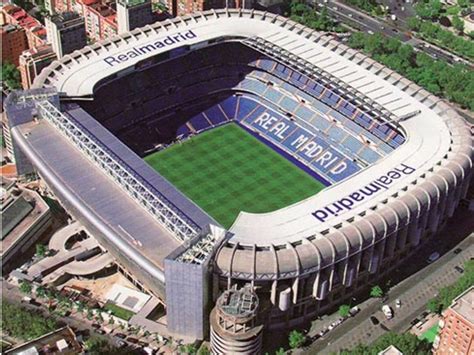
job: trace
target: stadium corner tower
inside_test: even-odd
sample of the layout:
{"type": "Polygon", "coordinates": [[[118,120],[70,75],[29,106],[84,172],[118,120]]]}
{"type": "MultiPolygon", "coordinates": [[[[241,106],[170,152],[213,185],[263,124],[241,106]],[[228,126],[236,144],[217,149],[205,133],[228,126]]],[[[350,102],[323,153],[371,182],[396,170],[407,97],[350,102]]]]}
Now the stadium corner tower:
{"type": "MultiPolygon", "coordinates": [[[[262,325],[265,330],[293,326],[323,313],[397,266],[431,239],[453,213],[472,182],[473,139],[467,125],[448,104],[382,65],[326,35],[276,15],[257,11],[223,9],[190,15],[147,26],[86,47],[50,64],[35,80],[35,89],[11,94],[5,102],[18,170],[21,174],[37,173],[70,213],[115,257],[120,270],[130,276],[138,286],[160,298],[166,306],[169,331],[178,336],[201,338],[209,337],[210,313],[220,296],[231,290],[215,312],[222,318],[262,325]],[[318,193],[262,213],[250,213],[252,205],[266,198],[258,195],[226,225],[219,216],[185,192],[198,184],[197,180],[179,187],[143,159],[191,142],[200,144],[198,138],[227,125],[235,126],[256,143],[293,167],[323,187],[318,193]],[[227,302],[231,299],[245,307],[245,297],[252,299],[250,308],[236,315],[227,302]]],[[[271,192],[273,198],[300,184],[297,179],[271,192]]],[[[175,170],[195,160],[200,151],[197,147],[194,154],[175,166],[175,170]]],[[[244,191],[234,190],[221,204],[237,199],[244,191]]],[[[217,327],[213,335],[227,337],[217,327]]]]}

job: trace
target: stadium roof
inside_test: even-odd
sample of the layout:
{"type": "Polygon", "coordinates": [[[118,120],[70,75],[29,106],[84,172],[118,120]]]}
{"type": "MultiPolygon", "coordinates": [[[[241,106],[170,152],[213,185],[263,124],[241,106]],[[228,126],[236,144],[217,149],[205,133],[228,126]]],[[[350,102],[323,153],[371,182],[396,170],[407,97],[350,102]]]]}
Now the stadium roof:
{"type": "Polygon", "coordinates": [[[104,42],[92,45],[66,56],[45,69],[35,82],[35,86],[55,86],[62,95],[72,97],[86,97],[92,95],[94,87],[99,81],[113,74],[131,67],[138,62],[184,44],[191,45],[219,37],[261,38],[324,70],[386,109],[398,120],[407,137],[406,143],[385,158],[348,179],[330,187],[315,196],[283,209],[265,214],[241,213],[230,230],[235,234],[230,241],[248,245],[283,245],[324,232],[368,213],[402,193],[409,195],[412,188],[430,176],[437,165],[446,164],[451,150],[462,145],[472,147],[472,142],[466,142],[464,122],[455,118],[456,114],[445,104],[436,105],[440,100],[398,75],[363,55],[324,35],[277,15],[255,11],[234,10],[224,9],[174,19],[144,27],[104,42]],[[461,137],[455,143],[452,136],[461,137]]]}

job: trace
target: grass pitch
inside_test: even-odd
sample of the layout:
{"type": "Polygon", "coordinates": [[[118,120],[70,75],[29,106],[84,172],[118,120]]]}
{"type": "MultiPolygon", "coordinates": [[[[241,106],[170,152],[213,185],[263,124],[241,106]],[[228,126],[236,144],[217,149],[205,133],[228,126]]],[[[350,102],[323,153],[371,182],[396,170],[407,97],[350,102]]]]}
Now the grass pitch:
{"type": "Polygon", "coordinates": [[[297,202],[314,194],[325,188],[323,184],[312,177],[235,124],[228,124],[203,133],[184,142],[145,157],[145,161],[173,184],[182,192],[226,228],[230,227],[240,211],[259,213],[269,212],[297,202]]]}

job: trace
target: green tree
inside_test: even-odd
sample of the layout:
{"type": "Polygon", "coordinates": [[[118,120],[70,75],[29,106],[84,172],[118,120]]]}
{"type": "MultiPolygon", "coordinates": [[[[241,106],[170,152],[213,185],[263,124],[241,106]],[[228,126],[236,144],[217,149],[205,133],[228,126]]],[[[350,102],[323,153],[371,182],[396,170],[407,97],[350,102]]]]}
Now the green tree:
{"type": "Polygon", "coordinates": [[[20,284],[19,288],[21,292],[30,295],[32,291],[32,286],[30,282],[23,280],[20,283],[20,284]]]}
{"type": "Polygon", "coordinates": [[[6,62],[2,64],[1,71],[1,76],[0,80],[5,82],[5,83],[10,90],[13,90],[21,88],[20,73],[17,68],[13,64],[6,62]]]}
{"type": "Polygon", "coordinates": [[[197,349],[195,345],[193,344],[184,344],[186,345],[181,345],[179,349],[181,353],[190,355],[194,355],[197,354],[197,349]]]}
{"type": "Polygon", "coordinates": [[[286,353],[286,352],[283,348],[279,348],[275,353],[275,355],[285,355],[286,353]]]}
{"type": "Polygon", "coordinates": [[[42,298],[46,298],[46,290],[44,286],[38,286],[36,289],[35,294],[36,292],[37,297],[42,298]]]}
{"type": "Polygon", "coordinates": [[[427,306],[426,306],[429,311],[433,313],[439,313],[441,309],[441,305],[437,299],[435,298],[428,300],[427,306]]]}
{"type": "Polygon", "coordinates": [[[461,33],[463,33],[464,29],[464,21],[458,16],[453,16],[452,20],[452,24],[455,29],[461,33]]]}
{"type": "Polygon", "coordinates": [[[3,332],[11,336],[27,341],[39,337],[56,329],[57,329],[57,324],[53,317],[46,318],[41,314],[21,307],[15,304],[10,303],[4,300],[2,306],[1,328],[3,332]]]}
{"type": "Polygon", "coordinates": [[[98,354],[96,355],[107,353],[110,351],[109,343],[105,337],[97,335],[93,335],[83,343],[86,349],[89,354],[98,354]]]}
{"type": "Polygon", "coordinates": [[[440,15],[442,9],[442,5],[440,1],[441,0],[432,0],[428,1],[418,1],[414,7],[416,14],[422,18],[427,19],[438,19],[440,15]]]}
{"type": "Polygon", "coordinates": [[[349,305],[345,305],[345,304],[340,306],[338,311],[340,316],[345,317],[347,317],[349,315],[350,307],[349,305]]]}
{"type": "Polygon", "coordinates": [[[369,345],[360,344],[350,350],[343,350],[339,353],[342,355],[355,355],[378,354],[389,346],[392,345],[396,346],[402,353],[407,354],[427,355],[431,354],[431,345],[425,340],[421,340],[416,336],[410,333],[396,334],[398,333],[390,332],[379,337],[376,341],[369,345]]]}
{"type": "Polygon", "coordinates": [[[371,288],[370,295],[371,297],[378,298],[382,297],[384,293],[381,287],[377,285],[371,288]]]}
{"type": "Polygon", "coordinates": [[[422,21],[419,19],[415,17],[409,17],[406,22],[410,30],[418,31],[420,28],[422,21]]]}
{"type": "Polygon", "coordinates": [[[46,254],[48,250],[48,248],[43,244],[36,244],[36,255],[40,257],[44,257],[46,254]]]}
{"type": "Polygon", "coordinates": [[[209,349],[209,348],[204,345],[201,345],[201,346],[198,351],[197,354],[200,355],[211,355],[211,353],[209,349]]]}
{"type": "Polygon", "coordinates": [[[289,333],[289,344],[290,348],[295,349],[300,348],[304,343],[306,339],[305,335],[300,332],[296,330],[294,330],[289,333]]]}

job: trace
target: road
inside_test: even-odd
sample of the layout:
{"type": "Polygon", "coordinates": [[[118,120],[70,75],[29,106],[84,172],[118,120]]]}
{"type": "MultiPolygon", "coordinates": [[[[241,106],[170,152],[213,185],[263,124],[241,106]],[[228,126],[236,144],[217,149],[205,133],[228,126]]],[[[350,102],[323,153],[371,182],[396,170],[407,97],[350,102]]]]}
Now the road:
{"type": "MultiPolygon", "coordinates": [[[[398,21],[384,20],[370,16],[352,7],[346,5],[337,0],[333,0],[326,2],[328,0],[310,0],[309,4],[319,6],[326,6],[330,15],[339,21],[359,30],[369,33],[381,33],[389,37],[396,38],[406,43],[411,45],[418,51],[422,51],[429,55],[435,59],[441,59],[451,64],[456,63],[455,56],[448,52],[427,42],[413,37],[405,30],[400,28],[398,21]]],[[[471,66],[473,65],[464,59],[458,58],[457,60],[471,66]]],[[[405,23],[402,19],[400,22],[405,23]]]]}

